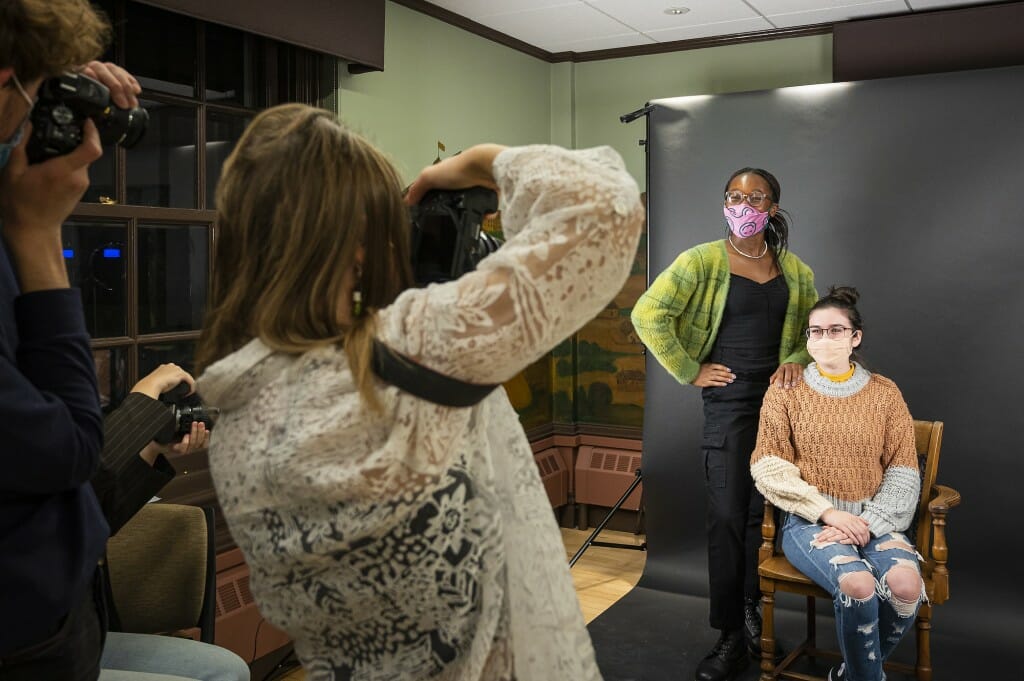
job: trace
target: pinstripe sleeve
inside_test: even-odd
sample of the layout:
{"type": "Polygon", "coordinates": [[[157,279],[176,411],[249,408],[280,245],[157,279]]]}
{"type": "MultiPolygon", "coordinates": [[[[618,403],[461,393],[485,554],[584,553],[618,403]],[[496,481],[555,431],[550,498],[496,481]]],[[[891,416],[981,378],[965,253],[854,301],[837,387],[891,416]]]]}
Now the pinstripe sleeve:
{"type": "Polygon", "coordinates": [[[173,417],[168,406],[140,393],[130,393],[118,408],[106,417],[104,422],[105,440],[99,470],[91,481],[109,525],[111,536],[122,526],[164,486],[174,477],[175,471],[161,454],[151,468],[138,454],[140,450],[148,444],[158,432],[170,426],[173,417]]]}

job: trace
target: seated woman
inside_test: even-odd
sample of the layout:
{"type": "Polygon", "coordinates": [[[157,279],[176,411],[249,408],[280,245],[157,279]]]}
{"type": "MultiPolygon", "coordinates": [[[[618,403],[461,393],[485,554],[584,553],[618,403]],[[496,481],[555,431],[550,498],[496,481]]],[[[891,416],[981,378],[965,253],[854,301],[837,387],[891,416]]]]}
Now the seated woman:
{"type": "Polygon", "coordinates": [[[770,386],[762,407],[756,447],[751,460],[751,476],[766,499],[785,512],[782,521],[782,546],[788,561],[833,595],[837,631],[844,662],[829,672],[828,680],[877,681],[884,678],[882,665],[911,626],[924,593],[916,551],[902,532],[910,525],[919,494],[920,484],[912,418],[900,391],[890,379],[872,373],[850,358],[863,341],[862,321],[856,305],[859,295],[854,288],[834,287],[810,310],[807,349],[815,361],[804,370],[804,381],[789,391],[770,386]]]}
{"type": "MultiPolygon", "coordinates": [[[[162,445],[153,439],[175,423],[171,411],[159,398],[183,382],[194,387],[194,377],[175,364],[163,364],[137,382],[119,406],[104,418],[104,440],[100,468],[90,481],[113,536],[175,476],[175,470],[167,457],[192,454],[206,447],[210,435],[202,422],[193,422],[191,431],[179,441],[162,445]]],[[[250,681],[250,671],[246,663],[236,654],[224,648],[174,636],[108,631],[102,652],[99,681],[250,681]]]]}

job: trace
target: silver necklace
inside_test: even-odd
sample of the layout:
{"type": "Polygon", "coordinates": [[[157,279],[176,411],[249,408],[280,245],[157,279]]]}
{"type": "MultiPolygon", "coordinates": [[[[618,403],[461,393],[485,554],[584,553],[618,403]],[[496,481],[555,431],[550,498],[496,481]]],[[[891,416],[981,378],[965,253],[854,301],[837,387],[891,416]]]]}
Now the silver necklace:
{"type": "Polygon", "coordinates": [[[752,259],[759,259],[764,257],[768,250],[768,246],[766,240],[764,243],[764,249],[760,255],[751,255],[744,252],[740,249],[732,242],[731,235],[727,237],[729,242],[737,253],[747,258],[752,259]]]}

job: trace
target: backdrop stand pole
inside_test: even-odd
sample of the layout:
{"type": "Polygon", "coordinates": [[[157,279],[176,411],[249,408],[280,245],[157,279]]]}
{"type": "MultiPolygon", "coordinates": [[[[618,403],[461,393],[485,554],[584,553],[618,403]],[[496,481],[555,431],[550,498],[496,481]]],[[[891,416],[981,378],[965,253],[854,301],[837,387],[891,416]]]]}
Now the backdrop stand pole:
{"type": "MultiPolygon", "coordinates": [[[[635,472],[635,479],[595,529],[569,562],[569,568],[573,567],[587,549],[592,546],[646,551],[647,545],[646,540],[639,545],[619,543],[594,541],[596,538],[627,499],[642,481],[641,469],[637,468],[635,472]]],[[[639,522],[643,512],[643,497],[641,492],[638,521],[638,531],[640,528],[639,522]]]]}

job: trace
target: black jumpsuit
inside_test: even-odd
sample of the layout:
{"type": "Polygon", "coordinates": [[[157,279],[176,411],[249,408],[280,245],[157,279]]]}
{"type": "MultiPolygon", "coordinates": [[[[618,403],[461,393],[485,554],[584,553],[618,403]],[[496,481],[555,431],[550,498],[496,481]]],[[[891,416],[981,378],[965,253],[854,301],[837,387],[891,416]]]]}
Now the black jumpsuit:
{"type": "Polygon", "coordinates": [[[780,342],[789,293],[784,277],[780,275],[762,285],[732,273],[722,321],[708,362],[723,364],[737,376],[734,382],[724,387],[705,387],[702,391],[705,418],[702,443],[708,503],[707,524],[711,627],[721,630],[735,630],[743,626],[743,599],[758,599],[757,555],[761,540],[760,526],[763,515],[763,498],[754,486],[750,472],[750,458],[755,446],[760,410],[770,377],[779,365],[780,342]]]}

